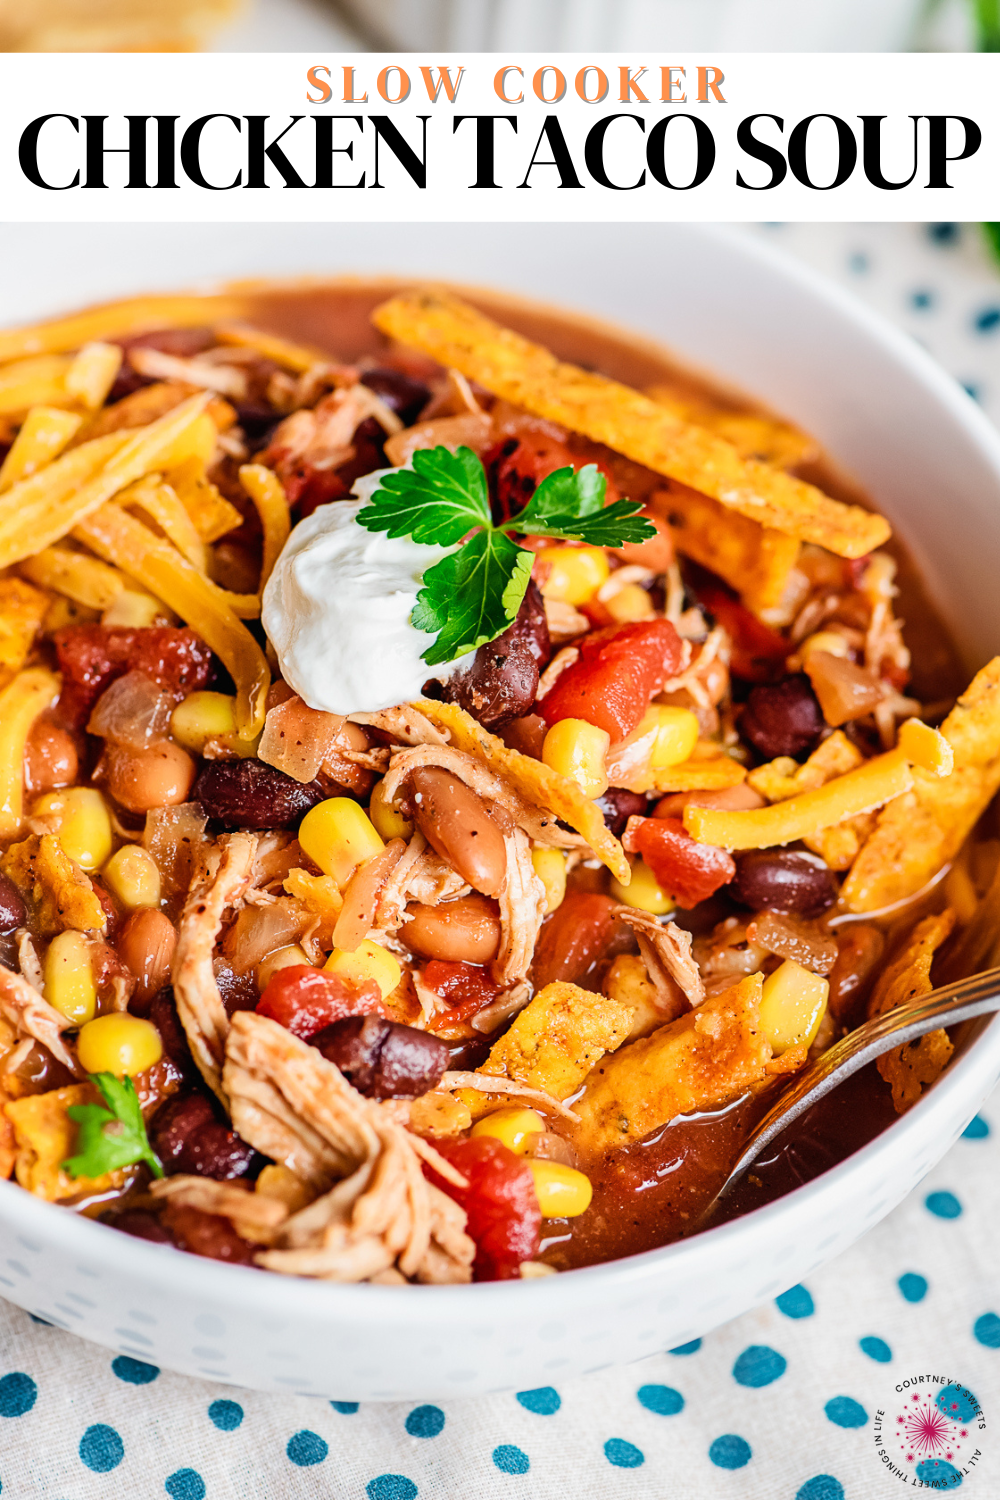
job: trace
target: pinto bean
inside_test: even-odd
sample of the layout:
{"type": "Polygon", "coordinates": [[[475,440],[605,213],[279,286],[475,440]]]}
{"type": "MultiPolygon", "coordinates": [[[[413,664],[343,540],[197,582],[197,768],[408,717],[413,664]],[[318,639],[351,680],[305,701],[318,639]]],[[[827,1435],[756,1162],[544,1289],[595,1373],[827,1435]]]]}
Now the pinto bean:
{"type": "Polygon", "coordinates": [[[417,1098],[438,1084],[449,1063],[449,1049],[444,1042],[424,1031],[372,1015],[347,1017],[326,1027],[309,1040],[324,1056],[334,1063],[358,1091],[372,1098],[417,1098]]]}
{"type": "Polygon", "coordinates": [[[805,850],[768,849],[749,851],[737,857],[737,875],[730,888],[730,894],[743,905],[755,910],[766,909],[815,917],[834,903],[837,897],[837,885],[832,872],[819,856],[805,850]]]}
{"type": "Polygon", "coordinates": [[[118,956],[137,980],[135,998],[140,1006],[152,1000],[153,996],[169,982],[171,966],[177,940],[176,930],[165,914],[152,908],[143,908],[134,912],[124,924],[117,940],[118,956]]]}
{"type": "Polygon", "coordinates": [[[447,701],[457,703],[487,728],[494,731],[529,713],[535,701],[540,673],[550,658],[551,650],[543,598],[536,584],[530,581],[516,619],[500,636],[478,649],[470,666],[455,674],[441,686],[442,697],[447,701]]]}
{"type": "Polygon", "coordinates": [[[497,896],[502,888],[506,870],[506,855],[503,836],[481,797],[450,772],[434,767],[418,767],[412,774],[412,800],[414,822],[433,849],[475,889],[489,896],[497,896]]]}
{"type": "Polygon", "coordinates": [[[412,903],[406,907],[407,918],[398,935],[408,948],[426,958],[483,965],[493,960],[499,950],[501,930],[495,903],[480,895],[469,895],[434,906],[412,903]]]}
{"type": "Polygon", "coordinates": [[[740,732],[762,756],[769,760],[782,755],[797,756],[813,747],[824,727],[823,715],[808,677],[804,674],[792,674],[773,684],[759,684],[752,689],[739,721],[740,732]]]}
{"type": "Polygon", "coordinates": [[[129,751],[109,744],[107,754],[107,784],[109,793],[122,807],[134,813],[142,813],[154,808],[177,805],[188,800],[195,774],[195,761],[183,748],[170,742],[162,742],[142,751],[129,751]]]}
{"type": "Polygon", "coordinates": [[[25,903],[10,878],[4,874],[0,874],[0,933],[8,934],[25,925],[27,918],[25,903]]]}
{"type": "Polygon", "coordinates": [[[33,795],[39,795],[55,788],[72,785],[76,781],[78,772],[78,754],[72,734],[44,717],[35,722],[25,746],[24,773],[26,790],[33,795]]]}
{"type": "Polygon", "coordinates": [[[318,782],[301,783],[258,760],[248,758],[235,761],[218,760],[205,763],[194,786],[193,798],[202,804],[208,816],[228,828],[277,829],[294,824],[313,806],[327,795],[318,782]]]}

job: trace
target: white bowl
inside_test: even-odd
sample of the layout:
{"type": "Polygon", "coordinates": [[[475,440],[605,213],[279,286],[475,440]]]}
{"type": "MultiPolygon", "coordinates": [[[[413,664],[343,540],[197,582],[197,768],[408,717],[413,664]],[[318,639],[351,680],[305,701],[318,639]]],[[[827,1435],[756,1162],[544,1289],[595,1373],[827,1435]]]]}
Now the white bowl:
{"type": "MultiPolygon", "coordinates": [[[[567,305],[639,330],[802,423],[863,483],[911,544],[972,665],[987,659],[1000,639],[999,437],[973,403],[915,345],[812,273],[732,231],[691,227],[411,226],[61,226],[57,240],[47,228],[7,226],[0,324],[139,289],[171,288],[209,277],[352,270],[479,281],[567,305]]],[[[0,1294],[50,1321],[108,1347],[175,1370],[241,1385],[356,1400],[447,1397],[538,1385],[686,1342],[808,1276],[882,1218],[946,1152],[1000,1076],[999,1018],[981,1026],[928,1096],[873,1142],[819,1179],[745,1218],[674,1246],[536,1282],[411,1289],[319,1284],[230,1267],[150,1245],[36,1200],[9,1182],[0,1183],[0,1294]]]]}

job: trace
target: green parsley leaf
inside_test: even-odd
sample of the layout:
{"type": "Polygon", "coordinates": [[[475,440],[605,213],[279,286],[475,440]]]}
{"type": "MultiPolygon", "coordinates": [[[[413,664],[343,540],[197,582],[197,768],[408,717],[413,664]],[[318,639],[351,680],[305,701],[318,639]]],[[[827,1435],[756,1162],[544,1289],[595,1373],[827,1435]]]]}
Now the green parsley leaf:
{"type": "Polygon", "coordinates": [[[586,542],[593,545],[616,547],[628,542],[639,542],[650,539],[655,533],[652,523],[638,515],[642,502],[621,499],[610,506],[605,506],[606,478],[595,465],[588,465],[577,472],[568,467],[554,472],[543,480],[526,506],[508,524],[509,528],[525,534],[586,542]]]}
{"type": "Polygon", "coordinates": [[[78,1125],[77,1154],[62,1163],[62,1168],[72,1177],[98,1177],[105,1173],[142,1161],[147,1162],[156,1178],[164,1176],[162,1166],[150,1147],[135,1087],[130,1077],[119,1079],[109,1072],[90,1075],[90,1080],[102,1094],[107,1108],[97,1104],[72,1105],[67,1108],[67,1116],[78,1125]]]}
{"type": "Polygon", "coordinates": [[[431,666],[446,663],[495,638],[515,619],[530,578],[533,554],[520,547],[501,531],[480,531],[461,548],[427,570],[411,619],[416,629],[437,632],[437,640],[421,657],[431,666]]]}
{"type": "Polygon", "coordinates": [[[457,543],[474,527],[490,527],[491,521],[486,477],[480,460],[468,447],[460,447],[454,455],[444,446],[428,450],[417,450],[412,457],[413,469],[400,468],[383,477],[369,504],[360,509],[357,522],[368,530],[385,532],[394,539],[408,534],[418,543],[448,546],[457,543]]]}

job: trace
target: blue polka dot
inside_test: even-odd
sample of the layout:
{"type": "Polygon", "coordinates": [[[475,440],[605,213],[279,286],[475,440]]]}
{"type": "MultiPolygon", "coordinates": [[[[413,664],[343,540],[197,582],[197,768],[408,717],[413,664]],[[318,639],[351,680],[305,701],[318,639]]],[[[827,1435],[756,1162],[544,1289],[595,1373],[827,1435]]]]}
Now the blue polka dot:
{"type": "Polygon", "coordinates": [[[744,1467],[751,1460],[752,1450],[744,1438],[734,1434],[726,1434],[714,1440],[709,1449],[709,1457],[711,1462],[718,1467],[733,1470],[744,1467]]]}
{"type": "Polygon", "coordinates": [[[516,1399],[522,1407],[533,1413],[541,1415],[553,1415],[561,1408],[561,1399],[557,1391],[550,1386],[516,1393],[516,1399]]]}
{"type": "Polygon", "coordinates": [[[639,1448],[623,1439],[617,1438],[610,1438],[604,1444],[604,1453],[609,1463],[618,1468],[637,1468],[643,1465],[645,1461],[645,1456],[639,1448]]]}
{"type": "Polygon", "coordinates": [[[0,1416],[8,1418],[20,1417],[32,1410],[37,1398],[37,1385],[30,1376],[22,1372],[14,1372],[0,1378],[0,1416]]]}
{"type": "Polygon", "coordinates": [[[157,1378],[160,1372],[159,1368],[155,1366],[122,1354],[114,1359],[111,1366],[113,1373],[123,1382],[135,1385],[142,1385],[149,1384],[157,1378]]]}
{"type": "Polygon", "coordinates": [[[410,1436],[425,1439],[435,1438],[445,1427],[445,1413],[436,1405],[422,1405],[410,1412],[405,1421],[405,1429],[410,1436]]]}
{"type": "Polygon", "coordinates": [[[977,402],[981,401],[981,390],[978,384],[972,381],[964,380],[960,382],[967,395],[977,402]]]}
{"type": "Polygon", "coordinates": [[[927,1279],[917,1273],[904,1273],[898,1280],[897,1285],[904,1299],[910,1303],[918,1303],[927,1295],[928,1285],[927,1279]]]}
{"type": "Polygon", "coordinates": [[[869,257],[863,252],[857,251],[849,255],[848,260],[848,267],[851,272],[855,274],[863,274],[868,271],[870,264],[869,257]]]}
{"type": "Polygon", "coordinates": [[[504,1473],[516,1475],[526,1474],[530,1468],[530,1461],[527,1455],[517,1445],[498,1445],[492,1452],[492,1460],[496,1468],[504,1473]]]}
{"type": "Polygon", "coordinates": [[[976,1115],[962,1133],[963,1138],[974,1140],[984,1139],[990,1135],[990,1127],[987,1121],[980,1115],[976,1115]]]}
{"type": "Polygon", "coordinates": [[[792,1319],[800,1319],[808,1317],[814,1314],[815,1306],[812,1296],[803,1285],[795,1285],[776,1298],[776,1306],[786,1316],[792,1319]]]}
{"type": "Polygon", "coordinates": [[[883,1339],[873,1336],[865,1336],[859,1340],[859,1345],[863,1353],[875,1361],[881,1363],[891,1362],[892,1352],[889,1345],[883,1339]]]}
{"type": "Polygon", "coordinates": [[[48,1327],[52,1327],[53,1325],[50,1321],[38,1316],[33,1313],[28,1314],[32,1322],[40,1326],[48,1327]]]}
{"type": "MultiPolygon", "coordinates": [[[[979,1317],[973,1326],[973,1334],[977,1341],[988,1348],[1000,1348],[1000,1318],[996,1313],[990,1312],[979,1317]]],[[[4,1383],[0,1382],[0,1387],[4,1383]]]]}
{"type": "Polygon", "coordinates": [[[1000,306],[991,306],[981,310],[975,317],[974,326],[977,332],[984,334],[993,332],[1000,324],[1000,306]]]}
{"type": "Polygon", "coordinates": [[[916,1465],[915,1476],[926,1485],[932,1485],[937,1490],[957,1488],[963,1481],[960,1471],[947,1461],[939,1459],[925,1459],[916,1465]]]}
{"type": "Polygon", "coordinates": [[[290,1438],[286,1447],[286,1454],[291,1462],[300,1467],[314,1466],[323,1462],[328,1454],[328,1444],[317,1434],[309,1430],[300,1430],[290,1438]]]}
{"type": "Polygon", "coordinates": [[[926,233],[933,243],[944,246],[956,243],[960,237],[960,225],[956,223],[941,222],[926,225],[926,233]]]}
{"type": "Polygon", "coordinates": [[[935,299],[932,291],[922,288],[913,291],[910,295],[910,303],[913,308],[918,311],[927,311],[932,307],[935,299]]]}
{"type": "Polygon", "coordinates": [[[124,1455],[124,1446],[118,1433],[112,1427],[102,1424],[96,1424],[87,1428],[80,1441],[78,1450],[80,1459],[87,1468],[96,1473],[106,1473],[112,1471],[122,1462],[124,1455]]]}
{"type": "Polygon", "coordinates": [[[957,1219],[962,1213],[962,1206],[955,1195],[946,1191],[937,1191],[928,1195],[925,1200],[925,1206],[935,1216],[945,1219],[957,1219]]]}
{"type": "Polygon", "coordinates": [[[828,1401],[823,1409],[829,1421],[842,1428],[857,1428],[866,1425],[868,1421],[868,1415],[864,1407],[854,1399],[846,1396],[837,1396],[828,1401]]]}
{"type": "Polygon", "coordinates": [[[842,1485],[834,1476],[822,1474],[809,1479],[796,1493],[795,1500],[844,1500],[845,1493],[842,1485]]]}
{"type": "Polygon", "coordinates": [[[951,1420],[963,1423],[971,1423],[980,1408],[972,1393],[962,1386],[952,1384],[943,1388],[935,1399],[935,1406],[951,1420]]]}
{"type": "Polygon", "coordinates": [[[355,1402],[337,1401],[331,1401],[330,1404],[333,1409],[342,1415],[355,1414],[359,1408],[359,1403],[355,1402]]]}
{"type": "Polygon", "coordinates": [[[782,1376],[787,1367],[787,1361],[781,1354],[767,1346],[749,1346],[737,1359],[731,1371],[736,1382],[744,1387],[758,1388],[770,1384],[782,1376]]]}
{"type": "Polygon", "coordinates": [[[696,1338],[686,1343],[671,1349],[669,1353],[676,1356],[689,1356],[699,1351],[702,1345],[702,1338],[696,1338]]]}
{"type": "Polygon", "coordinates": [[[238,1429],[244,1418],[244,1410],[236,1401],[221,1399],[211,1403],[208,1409],[209,1418],[216,1428],[222,1431],[232,1431],[238,1429]]]}
{"type": "Polygon", "coordinates": [[[675,1415],[683,1409],[685,1402],[680,1392],[668,1386],[656,1384],[649,1384],[641,1387],[637,1393],[637,1398],[642,1406],[654,1413],[665,1416],[675,1415]]]}
{"type": "Polygon", "coordinates": [[[189,1467],[174,1472],[165,1480],[164,1487],[173,1500],[205,1500],[207,1486],[199,1473],[189,1467]]]}
{"type": "Polygon", "coordinates": [[[418,1489],[415,1483],[406,1476],[395,1474],[382,1474],[367,1483],[365,1493],[369,1500],[416,1500],[418,1489]]]}

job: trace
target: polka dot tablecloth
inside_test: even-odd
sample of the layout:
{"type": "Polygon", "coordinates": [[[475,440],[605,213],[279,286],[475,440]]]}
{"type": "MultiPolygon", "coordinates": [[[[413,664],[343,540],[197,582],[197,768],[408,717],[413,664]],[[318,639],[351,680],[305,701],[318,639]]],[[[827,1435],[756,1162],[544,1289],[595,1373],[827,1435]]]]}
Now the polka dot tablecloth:
{"type": "MultiPolygon", "coordinates": [[[[889,1500],[911,1488],[961,1489],[984,1500],[1000,1495],[1000,1098],[997,1093],[922,1187],[859,1244],[814,1278],[699,1341],[573,1382],[462,1402],[377,1405],[268,1396],[181,1378],[129,1356],[113,1356],[0,1302],[0,1497],[4,1500],[136,1500],[167,1496],[174,1500],[547,1500],[717,1500],[889,1500]],[[954,1452],[927,1438],[945,1429],[955,1434],[954,1452]]],[[[754,228],[847,284],[919,338],[1000,422],[1000,280],[971,227],[787,225],[754,228]]]]}

